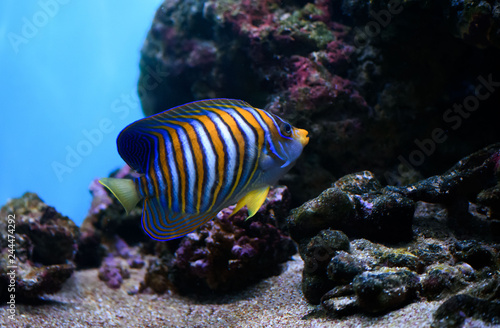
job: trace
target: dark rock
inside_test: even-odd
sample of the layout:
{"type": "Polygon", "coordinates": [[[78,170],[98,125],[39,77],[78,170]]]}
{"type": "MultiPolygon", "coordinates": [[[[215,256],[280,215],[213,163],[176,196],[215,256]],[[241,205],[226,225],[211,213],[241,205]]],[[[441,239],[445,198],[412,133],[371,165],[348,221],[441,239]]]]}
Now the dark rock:
{"type": "Polygon", "coordinates": [[[375,272],[365,272],[357,276],[353,282],[353,288],[357,298],[358,305],[365,311],[369,313],[381,313],[401,307],[413,301],[416,297],[420,287],[419,282],[419,277],[414,273],[408,270],[397,270],[393,271],[384,270],[375,272]]]}
{"type": "MultiPolygon", "coordinates": [[[[482,233],[490,231],[490,238],[495,238],[500,224],[497,220],[485,221],[471,221],[471,216],[469,212],[469,203],[475,203],[480,193],[498,184],[497,172],[500,155],[500,144],[493,144],[482,149],[462,159],[442,175],[434,176],[415,183],[401,187],[390,186],[385,189],[399,193],[415,201],[420,201],[443,204],[447,207],[449,224],[457,228],[474,231],[481,229],[482,233]]],[[[485,197],[483,192],[482,196],[483,202],[485,197]]]]}
{"type": "Polygon", "coordinates": [[[348,253],[342,251],[333,257],[328,265],[327,270],[327,275],[330,280],[338,284],[343,284],[350,283],[354,277],[363,272],[365,268],[360,261],[348,253]]]}
{"type": "Polygon", "coordinates": [[[345,192],[353,194],[360,195],[373,192],[378,192],[383,187],[380,183],[371,172],[367,171],[363,171],[358,173],[350,174],[343,177],[334,182],[333,186],[338,188],[345,192]]]}
{"type": "Polygon", "coordinates": [[[304,268],[302,280],[302,292],[305,298],[309,303],[314,304],[320,304],[321,300],[324,295],[326,291],[330,290],[336,285],[332,281],[327,278],[326,275],[311,274],[307,273],[304,268]]]}
{"type": "MultiPolygon", "coordinates": [[[[76,240],[79,236],[79,228],[67,217],[63,216],[52,207],[47,205],[34,193],[25,193],[21,198],[13,199],[4,206],[1,213],[6,219],[8,215],[15,215],[15,234],[23,235],[31,241],[30,251],[31,255],[30,259],[41,264],[48,265],[65,263],[69,260],[73,260],[77,249],[77,245],[76,240]]],[[[8,229],[2,223],[3,233],[8,229]]]]}
{"type": "Polygon", "coordinates": [[[422,293],[426,298],[430,300],[442,298],[444,296],[455,293],[467,285],[462,270],[459,268],[444,264],[438,264],[429,268],[425,276],[421,281],[422,287],[422,293]]]}
{"type": "Polygon", "coordinates": [[[351,284],[346,284],[348,285],[338,286],[323,295],[321,299],[321,303],[322,307],[326,310],[329,315],[336,317],[347,316],[359,312],[359,309],[355,295],[351,284]]]}
{"type": "Polygon", "coordinates": [[[329,188],[321,193],[318,197],[307,202],[298,208],[292,210],[291,214],[287,219],[291,237],[299,243],[304,238],[308,239],[314,236],[320,231],[331,227],[331,223],[343,222],[354,216],[355,209],[347,194],[336,188],[329,188]]]}
{"type": "Polygon", "coordinates": [[[303,239],[309,237],[316,231],[329,228],[341,230],[353,236],[392,242],[406,241],[412,238],[412,220],[414,209],[414,203],[409,199],[395,192],[378,189],[380,185],[374,178],[372,173],[366,171],[345,176],[335,183],[333,188],[327,189],[318,197],[293,210],[288,218],[291,236],[298,242],[303,239]]]}
{"type": "Polygon", "coordinates": [[[483,245],[477,241],[473,240],[457,241],[451,249],[451,251],[455,259],[459,262],[463,261],[471,265],[474,269],[479,269],[484,267],[493,265],[496,257],[494,250],[490,248],[483,245]]]}
{"type": "Polygon", "coordinates": [[[487,189],[482,190],[477,196],[476,200],[479,205],[483,205],[489,209],[488,217],[496,220],[500,220],[500,184],[487,189]]]}
{"type": "Polygon", "coordinates": [[[322,295],[333,287],[334,283],[327,278],[326,267],[333,257],[340,251],[349,251],[350,245],[348,237],[340,231],[328,230],[322,230],[306,244],[299,244],[299,251],[304,261],[303,279],[302,286],[302,290],[306,299],[313,304],[319,304],[322,295]]]}
{"type": "MultiPolygon", "coordinates": [[[[1,247],[0,270],[0,288],[3,292],[7,290],[7,286],[14,283],[16,287],[16,294],[20,301],[37,298],[44,294],[49,294],[58,291],[62,285],[71,275],[75,268],[73,262],[77,247],[77,240],[79,236],[79,229],[70,219],[60,214],[53,207],[46,205],[35,193],[26,193],[20,198],[12,199],[0,209],[0,243],[1,247]],[[14,270],[16,275],[10,275],[14,270]]],[[[2,294],[0,298],[7,296],[2,294]]]]}
{"type": "Polygon", "coordinates": [[[168,279],[169,269],[165,262],[158,259],[150,262],[144,280],[141,284],[140,291],[144,292],[147,288],[151,288],[155,292],[161,294],[165,293],[169,289],[174,289],[174,287],[170,280],[168,279]]]}
{"type": "Polygon", "coordinates": [[[463,294],[459,294],[450,298],[442,304],[440,306],[435,312],[433,316],[434,318],[432,325],[433,328],[450,327],[462,327],[464,322],[468,318],[472,318],[484,321],[485,323],[499,325],[500,323],[500,302],[486,300],[463,294]]]}
{"type": "Polygon", "coordinates": [[[304,250],[303,244],[299,245],[299,250],[304,259],[305,262],[315,261],[320,267],[324,269],[332,257],[339,251],[349,251],[350,247],[350,243],[348,237],[343,232],[335,230],[322,230],[306,244],[304,250]]]}
{"type": "Polygon", "coordinates": [[[449,250],[447,245],[434,239],[424,239],[422,240],[418,240],[417,242],[410,246],[410,252],[416,255],[422,261],[425,266],[430,265],[434,263],[443,263],[448,262],[453,258],[449,250]]]}

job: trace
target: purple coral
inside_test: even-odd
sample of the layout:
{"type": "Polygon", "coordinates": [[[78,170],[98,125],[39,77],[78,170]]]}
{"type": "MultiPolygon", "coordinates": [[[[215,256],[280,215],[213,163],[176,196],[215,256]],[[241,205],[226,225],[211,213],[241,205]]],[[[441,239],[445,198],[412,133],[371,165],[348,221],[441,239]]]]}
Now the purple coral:
{"type": "Polygon", "coordinates": [[[104,262],[99,271],[98,275],[101,280],[105,282],[107,286],[114,289],[118,289],[121,285],[124,279],[130,278],[130,274],[125,264],[118,259],[117,259],[112,256],[108,256],[110,257],[105,258],[104,262]]]}

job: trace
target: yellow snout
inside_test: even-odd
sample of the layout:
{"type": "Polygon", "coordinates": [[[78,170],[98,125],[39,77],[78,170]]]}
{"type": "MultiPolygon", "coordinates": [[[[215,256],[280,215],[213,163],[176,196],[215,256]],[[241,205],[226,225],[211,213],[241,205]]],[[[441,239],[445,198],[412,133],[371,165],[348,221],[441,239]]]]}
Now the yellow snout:
{"type": "Polygon", "coordinates": [[[295,128],[295,133],[296,137],[302,145],[304,148],[308,143],[309,141],[308,132],[307,130],[295,128]]]}

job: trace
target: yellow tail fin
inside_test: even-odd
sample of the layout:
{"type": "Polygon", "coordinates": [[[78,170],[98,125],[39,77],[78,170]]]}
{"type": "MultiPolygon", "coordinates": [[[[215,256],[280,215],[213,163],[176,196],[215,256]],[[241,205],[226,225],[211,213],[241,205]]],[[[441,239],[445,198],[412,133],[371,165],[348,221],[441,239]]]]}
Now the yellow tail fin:
{"type": "Polygon", "coordinates": [[[98,181],[113,193],[113,194],[119,201],[125,209],[128,214],[137,204],[140,201],[141,197],[139,194],[134,181],[130,179],[104,178],[103,178],[98,181]]]}

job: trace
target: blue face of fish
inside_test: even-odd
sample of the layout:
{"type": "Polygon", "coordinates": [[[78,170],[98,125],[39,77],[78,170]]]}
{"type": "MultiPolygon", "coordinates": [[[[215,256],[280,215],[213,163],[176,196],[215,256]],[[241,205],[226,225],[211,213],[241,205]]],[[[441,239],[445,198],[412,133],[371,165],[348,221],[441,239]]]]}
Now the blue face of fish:
{"type": "Polygon", "coordinates": [[[121,132],[117,140],[118,151],[127,164],[140,173],[141,177],[133,180],[125,179],[104,178],[100,180],[118,199],[128,212],[142,199],[144,199],[142,223],[144,229],[153,239],[168,240],[186,235],[217,215],[220,210],[237,202],[233,214],[246,205],[251,218],[265,201],[270,186],[292,167],[309,140],[307,131],[295,128],[277,116],[251,106],[244,101],[227,99],[215,99],[193,102],[132,123],[121,132]]]}

